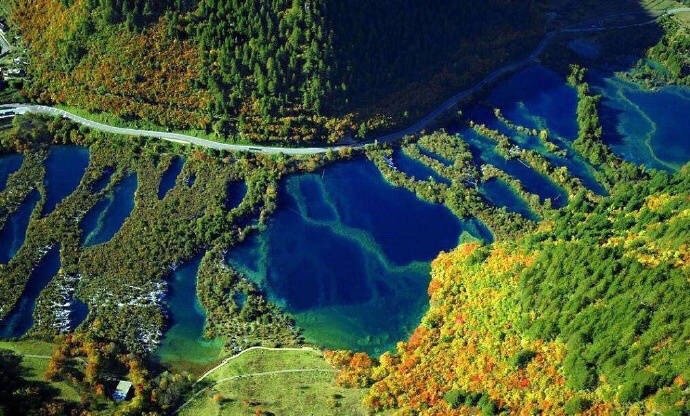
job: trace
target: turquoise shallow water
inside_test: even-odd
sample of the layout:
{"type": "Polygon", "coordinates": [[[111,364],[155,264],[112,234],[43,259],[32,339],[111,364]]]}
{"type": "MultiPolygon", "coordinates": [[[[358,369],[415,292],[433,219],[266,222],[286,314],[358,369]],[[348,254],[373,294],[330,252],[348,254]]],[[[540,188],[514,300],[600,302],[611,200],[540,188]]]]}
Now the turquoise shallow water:
{"type": "Polygon", "coordinates": [[[604,78],[595,73],[594,87],[597,92],[603,95],[601,111],[605,140],[616,153],[628,160],[652,168],[668,170],[675,170],[690,160],[690,87],[668,87],[655,91],[647,91],[627,82],[613,78],[604,78]]]}
{"type": "Polygon", "coordinates": [[[39,192],[34,190],[24,200],[16,211],[9,216],[4,226],[0,232],[0,263],[5,264],[11,260],[19,250],[25,241],[26,234],[32,213],[40,200],[40,196],[39,192]]]}
{"type": "Polygon", "coordinates": [[[42,213],[44,216],[52,212],[57,205],[77,188],[89,164],[89,152],[87,148],[74,146],[54,146],[50,148],[46,162],[46,174],[45,178],[46,198],[42,213]]]}
{"type": "Polygon", "coordinates": [[[7,181],[10,175],[15,172],[20,168],[23,161],[23,155],[19,154],[8,154],[4,155],[0,155],[0,191],[3,191],[5,189],[7,181]]]}
{"type": "Polygon", "coordinates": [[[168,279],[168,290],[166,305],[169,312],[169,320],[170,326],[164,336],[160,347],[157,352],[158,357],[164,362],[182,361],[196,363],[206,363],[217,358],[222,348],[222,340],[206,340],[202,338],[203,331],[206,315],[196,295],[197,275],[202,256],[200,255],[176,269],[168,279]]]}
{"type": "Polygon", "coordinates": [[[6,317],[0,323],[0,338],[10,338],[21,337],[30,329],[33,324],[33,312],[36,300],[40,294],[50,282],[60,268],[60,248],[56,246],[49,250],[40,261],[31,274],[25,288],[19,301],[6,317]]]}
{"type": "Polygon", "coordinates": [[[488,239],[485,228],[474,221],[461,222],[444,207],[422,202],[409,192],[387,184],[373,164],[363,159],[326,168],[322,173],[289,177],[281,188],[280,207],[264,232],[255,235],[242,245],[229,253],[228,262],[260,285],[272,300],[293,314],[309,341],[332,348],[349,348],[376,353],[384,351],[406,336],[416,325],[427,304],[426,288],[429,280],[429,263],[440,251],[455,248],[462,232],[469,231],[488,239]]]}
{"type": "Polygon", "coordinates": [[[105,197],[100,201],[90,210],[86,214],[82,220],[81,225],[83,232],[83,243],[86,247],[108,242],[117,233],[131,213],[134,208],[134,198],[137,187],[137,178],[136,174],[130,174],[113,188],[112,194],[105,197]]]}

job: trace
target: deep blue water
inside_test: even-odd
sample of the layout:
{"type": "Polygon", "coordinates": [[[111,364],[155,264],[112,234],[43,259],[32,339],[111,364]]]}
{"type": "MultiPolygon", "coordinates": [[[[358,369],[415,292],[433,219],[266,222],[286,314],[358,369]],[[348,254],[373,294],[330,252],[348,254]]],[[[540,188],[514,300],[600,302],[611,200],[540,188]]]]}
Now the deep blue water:
{"type": "Polygon", "coordinates": [[[461,136],[468,144],[475,158],[492,165],[506,172],[510,175],[520,180],[526,190],[539,196],[543,199],[550,198],[554,207],[563,207],[567,202],[567,195],[565,191],[553,183],[546,177],[535,171],[526,165],[522,161],[515,159],[507,160],[497,153],[495,149],[494,144],[491,140],[476,133],[473,129],[467,128],[461,132],[461,136]]]}
{"type": "Polygon", "coordinates": [[[19,301],[6,317],[0,323],[0,338],[14,338],[23,336],[29,330],[33,324],[33,313],[36,300],[40,294],[50,282],[59,270],[60,266],[60,254],[59,247],[55,246],[46,253],[31,274],[19,301]]]}
{"type": "Polygon", "coordinates": [[[481,189],[481,193],[494,205],[500,207],[504,207],[509,211],[516,212],[529,219],[537,220],[537,216],[530,208],[526,201],[525,201],[516,194],[508,184],[499,179],[493,179],[482,184],[481,189]]]}
{"type": "Polygon", "coordinates": [[[91,183],[90,188],[94,194],[99,192],[106,188],[109,183],[112,176],[115,170],[114,168],[109,167],[105,168],[103,172],[99,178],[91,183]]]}
{"type": "Polygon", "coordinates": [[[87,148],[75,146],[54,146],[50,148],[46,162],[46,174],[45,178],[46,196],[46,201],[43,207],[42,214],[44,216],[52,212],[57,205],[77,188],[89,164],[89,152],[87,148]]]}
{"type": "Polygon", "coordinates": [[[593,73],[595,90],[603,95],[601,106],[601,113],[604,130],[604,139],[617,154],[630,161],[653,168],[675,171],[690,160],[690,140],[687,135],[690,130],[690,87],[668,87],[655,91],[646,91],[632,84],[613,78],[602,78],[599,74],[593,73]]]}
{"type": "Polygon", "coordinates": [[[134,198],[137,187],[137,178],[136,174],[129,174],[114,187],[112,194],[105,197],[97,203],[86,213],[80,225],[83,231],[82,236],[83,243],[86,247],[108,242],[115,236],[131,213],[134,208],[134,198]]]}
{"type": "Polygon", "coordinates": [[[438,174],[430,167],[419,161],[408,156],[400,149],[395,149],[393,156],[393,162],[398,169],[404,173],[419,180],[427,180],[431,179],[436,182],[450,184],[450,180],[438,174]]]}
{"type": "Polygon", "coordinates": [[[376,353],[387,349],[406,336],[417,324],[427,305],[426,289],[429,279],[429,261],[441,251],[455,248],[462,233],[468,230],[486,234],[486,229],[473,221],[461,222],[444,207],[423,202],[408,191],[388,185],[373,164],[365,160],[357,160],[328,167],[323,172],[290,177],[281,186],[279,208],[270,221],[266,230],[249,238],[246,242],[229,253],[228,262],[261,286],[272,300],[293,314],[309,341],[332,348],[349,348],[376,353]]]}
{"type": "Polygon", "coordinates": [[[0,263],[5,264],[11,260],[21,247],[25,241],[26,233],[32,213],[40,199],[39,191],[33,190],[29,194],[14,213],[9,216],[4,226],[0,232],[0,263]]]}
{"type": "Polygon", "coordinates": [[[564,79],[554,72],[542,66],[536,65],[519,72],[493,89],[488,99],[492,107],[500,108],[505,116],[511,121],[529,128],[548,128],[554,135],[573,139],[577,137],[578,128],[575,116],[577,105],[577,93],[565,83],[564,79]]]}
{"type": "MultiPolygon", "coordinates": [[[[604,194],[606,190],[595,180],[593,168],[572,150],[572,141],[577,137],[578,129],[576,120],[577,94],[559,75],[542,66],[536,65],[524,70],[496,86],[487,99],[487,103],[474,106],[466,111],[466,118],[483,124],[508,136],[523,148],[536,151],[546,158],[556,167],[566,166],[572,175],[582,180],[585,186],[597,193],[604,194]],[[517,132],[498,120],[494,115],[493,108],[500,108],[506,118],[516,124],[532,129],[548,129],[552,137],[548,138],[562,149],[568,151],[568,156],[564,158],[549,152],[538,137],[517,132]]],[[[456,127],[450,126],[455,133],[460,130],[456,127]]]]}
{"type": "Polygon", "coordinates": [[[80,325],[88,316],[88,306],[78,298],[73,297],[69,318],[70,324],[70,328],[74,329],[80,325]]]}
{"type": "Polygon", "coordinates": [[[19,154],[7,154],[3,155],[0,155],[0,191],[3,191],[5,189],[9,176],[20,168],[23,161],[23,155],[19,154]]]}
{"type": "Polygon", "coordinates": [[[180,361],[203,363],[210,361],[218,357],[223,345],[221,340],[206,340],[202,338],[206,316],[196,294],[197,282],[197,275],[202,256],[200,255],[184,264],[171,274],[168,280],[168,292],[166,305],[169,312],[169,320],[170,326],[165,333],[160,347],[157,353],[161,360],[165,362],[180,361]]]}
{"type": "Polygon", "coordinates": [[[590,60],[595,59],[599,56],[600,52],[600,47],[595,43],[581,38],[577,38],[579,39],[574,39],[569,42],[567,47],[582,57],[590,60]]]}
{"type": "Polygon", "coordinates": [[[184,166],[184,161],[181,157],[176,157],[172,159],[170,164],[162,176],[158,191],[158,198],[163,199],[167,193],[175,187],[176,182],[177,178],[182,170],[184,166]]]}
{"type": "Polygon", "coordinates": [[[225,203],[225,208],[229,210],[237,207],[241,203],[245,196],[247,191],[247,187],[244,181],[235,181],[228,183],[227,187],[225,203]]]}

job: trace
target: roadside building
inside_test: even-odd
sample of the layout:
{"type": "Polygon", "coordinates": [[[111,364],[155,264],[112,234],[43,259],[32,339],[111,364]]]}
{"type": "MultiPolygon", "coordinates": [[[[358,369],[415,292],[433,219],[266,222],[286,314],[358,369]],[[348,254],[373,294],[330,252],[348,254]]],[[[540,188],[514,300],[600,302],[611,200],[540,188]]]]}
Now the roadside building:
{"type": "Polygon", "coordinates": [[[121,379],[118,383],[116,388],[112,395],[113,400],[118,403],[127,400],[132,390],[132,383],[121,379]]]}

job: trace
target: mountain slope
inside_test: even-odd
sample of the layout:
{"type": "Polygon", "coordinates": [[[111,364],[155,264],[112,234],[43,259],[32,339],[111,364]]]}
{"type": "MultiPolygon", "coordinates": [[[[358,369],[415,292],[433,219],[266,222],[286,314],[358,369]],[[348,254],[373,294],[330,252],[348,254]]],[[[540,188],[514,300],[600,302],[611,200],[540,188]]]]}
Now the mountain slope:
{"type": "Polygon", "coordinates": [[[463,245],[450,253],[442,254],[434,261],[430,289],[431,307],[409,340],[399,344],[396,354],[385,354],[377,365],[341,352],[331,353],[331,361],[344,369],[339,378],[345,384],[372,385],[366,402],[373,409],[397,408],[419,411],[423,414],[463,414],[480,410],[487,415],[502,409],[518,414],[558,414],[569,413],[608,414],[617,412],[679,414],[689,413],[690,345],[690,165],[672,177],[660,172],[638,185],[620,184],[604,201],[593,205],[578,200],[540,225],[540,229],[515,242],[500,242],[484,247],[474,244],[463,245]]]}
{"type": "Polygon", "coordinates": [[[241,0],[169,0],[161,2],[146,0],[16,0],[11,18],[31,52],[29,97],[112,113],[126,120],[142,119],[172,127],[205,129],[223,138],[242,138],[254,141],[280,140],[305,141],[332,140],[409,119],[412,113],[453,93],[451,89],[463,86],[529,47],[542,29],[541,15],[535,1],[491,0],[480,5],[467,1],[386,0],[372,3],[359,0],[275,0],[264,2],[241,0]]]}

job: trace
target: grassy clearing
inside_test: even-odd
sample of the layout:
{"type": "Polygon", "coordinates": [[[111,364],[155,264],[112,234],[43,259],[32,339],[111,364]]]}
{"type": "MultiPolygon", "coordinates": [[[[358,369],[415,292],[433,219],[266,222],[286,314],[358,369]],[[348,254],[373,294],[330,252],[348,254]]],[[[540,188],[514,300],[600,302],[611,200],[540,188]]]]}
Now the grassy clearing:
{"type": "Polygon", "coordinates": [[[294,351],[279,351],[253,350],[231,361],[211,374],[201,383],[206,389],[181,411],[180,415],[253,415],[258,411],[270,412],[277,415],[362,415],[366,413],[361,403],[363,391],[356,389],[345,389],[334,385],[335,372],[324,360],[320,352],[312,350],[294,351]],[[323,370],[272,374],[270,373],[284,370],[323,370]]]}
{"type": "MultiPolygon", "coordinates": [[[[36,340],[24,340],[20,341],[0,341],[0,349],[6,349],[11,350],[18,354],[23,356],[23,364],[26,369],[25,377],[30,380],[46,382],[44,375],[48,362],[48,357],[52,354],[53,348],[53,344],[48,342],[36,340]]],[[[74,401],[80,401],[80,396],[77,390],[71,384],[61,381],[59,382],[49,382],[51,386],[59,390],[59,396],[65,400],[74,401]]]]}

